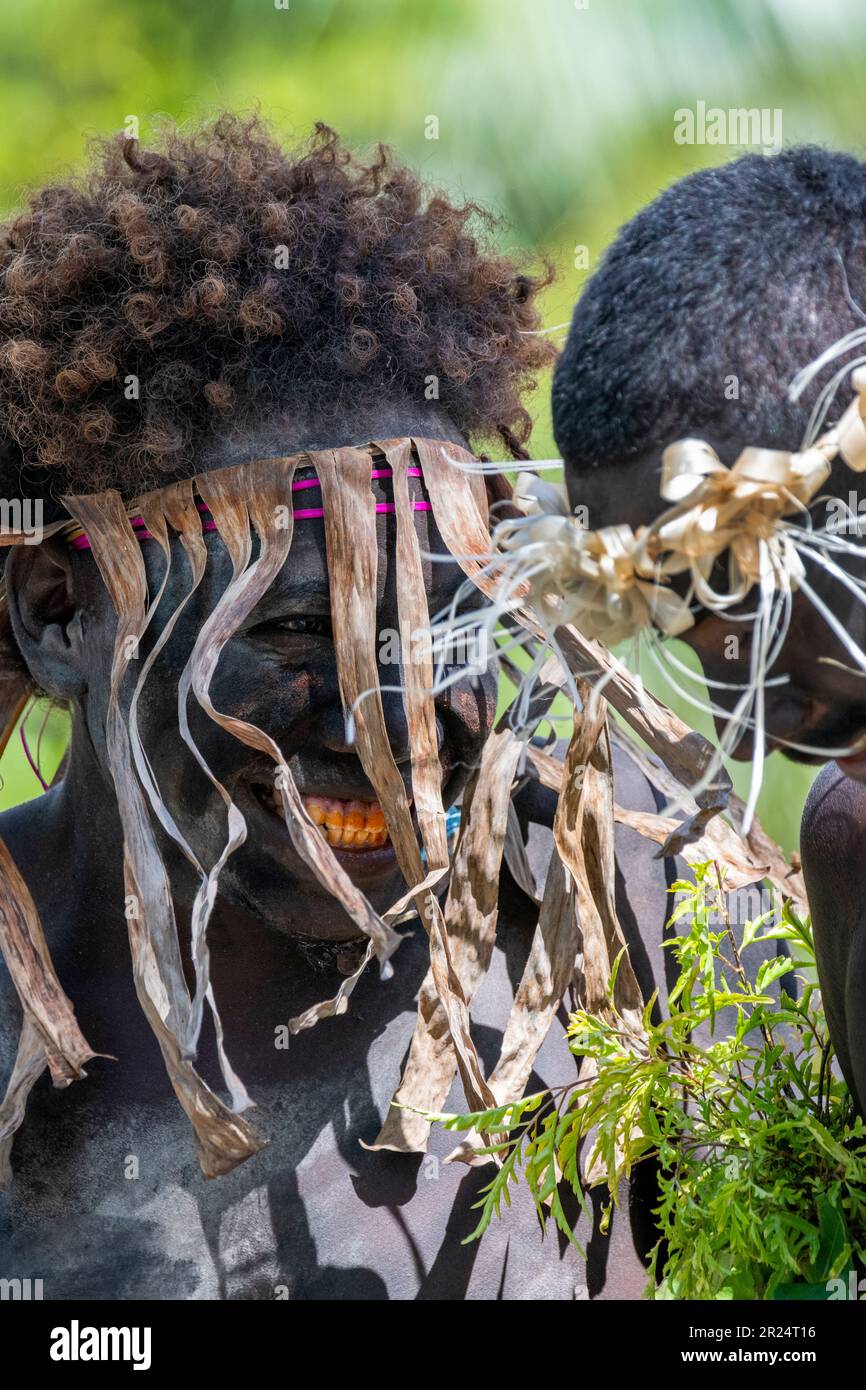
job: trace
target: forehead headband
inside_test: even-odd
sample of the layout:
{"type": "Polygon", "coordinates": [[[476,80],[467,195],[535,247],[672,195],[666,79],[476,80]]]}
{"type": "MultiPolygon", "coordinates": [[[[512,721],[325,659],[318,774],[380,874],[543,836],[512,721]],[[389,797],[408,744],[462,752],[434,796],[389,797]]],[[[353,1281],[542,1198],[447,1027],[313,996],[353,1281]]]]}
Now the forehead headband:
{"type": "MultiPolygon", "coordinates": [[[[62,533],[72,547],[79,550],[91,550],[90,541],[79,526],[71,522],[62,533]]],[[[139,541],[156,539],[148,530],[143,516],[135,514],[135,508],[128,513],[130,525],[139,541]]],[[[323,506],[293,507],[294,521],[321,518],[325,515],[323,506]]],[[[206,504],[200,500],[195,504],[201,515],[201,528],[204,533],[214,532],[218,529],[206,504]]],[[[290,488],[292,494],[310,489],[320,490],[321,485],[319,479],[315,477],[300,479],[292,482],[290,488]]],[[[370,479],[393,479],[392,469],[371,467],[370,479]]],[[[391,502],[380,502],[375,505],[376,513],[395,514],[395,504],[391,502]]],[[[415,497],[411,504],[414,511],[431,511],[431,503],[415,497]]],[[[406,476],[423,478],[421,468],[406,468],[406,476]]]]}

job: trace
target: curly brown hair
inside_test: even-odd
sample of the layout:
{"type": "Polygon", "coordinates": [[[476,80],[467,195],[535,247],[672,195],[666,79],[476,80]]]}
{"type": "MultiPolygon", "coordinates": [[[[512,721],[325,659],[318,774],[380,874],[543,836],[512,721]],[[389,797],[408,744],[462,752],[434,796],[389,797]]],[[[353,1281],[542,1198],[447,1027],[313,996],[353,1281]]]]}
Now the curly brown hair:
{"type": "Polygon", "coordinates": [[[518,456],[532,424],[520,398],[555,354],[538,330],[537,292],[552,278],[549,268],[535,278],[489,247],[493,218],[474,202],[458,205],[430,190],[383,145],[363,163],[322,123],[301,152],[287,153],[257,116],[222,115],[190,134],[170,125],[152,149],[120,134],[97,145],[97,159],[80,180],[44,187],[0,230],[0,419],[7,472],[36,469],[56,496],[58,482],[71,490],[158,485],[178,474],[214,431],[270,404],[310,412],[384,390],[422,401],[428,378],[438,377],[439,404],[465,437],[479,441],[499,435],[518,456]]]}

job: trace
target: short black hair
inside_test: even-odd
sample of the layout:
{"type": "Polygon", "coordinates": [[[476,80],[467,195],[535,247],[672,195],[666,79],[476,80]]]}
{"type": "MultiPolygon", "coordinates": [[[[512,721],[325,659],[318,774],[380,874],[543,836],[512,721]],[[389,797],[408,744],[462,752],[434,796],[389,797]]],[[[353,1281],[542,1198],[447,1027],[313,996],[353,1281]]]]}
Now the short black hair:
{"type": "MultiPolygon", "coordinates": [[[[786,398],[794,374],[840,337],[864,322],[846,297],[846,276],[851,298],[866,312],[866,164],[850,155],[810,146],[791,148],[772,156],[749,154],[720,167],[695,172],[672,186],[622,228],[578,302],[552,387],[555,438],[572,477],[656,450],[685,435],[735,440],[764,447],[798,448],[819,386],[833,373],[829,367],[796,405],[786,398]],[[737,377],[738,400],[725,398],[726,379],[737,377]]],[[[841,411],[851,397],[843,388],[837,397],[841,411]]]]}

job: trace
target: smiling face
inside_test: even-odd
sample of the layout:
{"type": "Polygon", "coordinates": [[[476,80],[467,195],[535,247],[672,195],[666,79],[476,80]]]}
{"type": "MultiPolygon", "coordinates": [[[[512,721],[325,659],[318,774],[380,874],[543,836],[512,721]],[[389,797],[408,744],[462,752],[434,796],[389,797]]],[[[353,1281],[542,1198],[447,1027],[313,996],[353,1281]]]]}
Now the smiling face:
{"type": "MultiPolygon", "coordinates": [[[[301,468],[296,474],[294,499],[296,518],[289,558],[268,590],[224,648],[209,690],[216,709],[256,725],[277,741],[307,807],[341,864],[379,912],[388,908],[405,889],[375,792],[346,733],[332,632],[330,584],[323,519],[301,514],[322,505],[314,470],[301,468]]],[[[247,841],[229,860],[220,880],[221,895],[236,908],[277,930],[321,938],[354,937],[358,932],[292,846],[274,788],[274,763],[222,731],[189,699],[190,728],[201,754],[235,801],[247,823],[247,841]]],[[[226,807],[180,738],[176,685],[199,631],[231,578],[231,561],[220,537],[210,532],[205,576],[146,680],[139,707],[139,729],[160,793],[201,863],[214,864],[226,842],[226,807]]],[[[398,570],[395,564],[396,520],[393,512],[377,512],[377,654],[384,717],[395,762],[412,797],[409,730],[399,687],[404,679],[399,660],[398,570]]],[[[468,671],[436,699],[436,724],[446,809],[459,797],[488,735],[495,709],[496,683],[491,670],[480,676],[468,671]]],[[[100,647],[99,680],[90,682],[85,717],[95,745],[103,741],[114,618],[108,596],[94,580],[92,555],[84,551],[73,560],[88,595],[84,609],[88,650],[100,647]]],[[[413,511],[421,552],[439,557],[422,561],[430,618],[451,604],[465,577],[447,552],[430,510],[413,511]]],[[[160,611],[170,615],[186,593],[190,576],[179,541],[173,541],[172,570],[160,611]]],[[[269,423],[246,441],[242,452],[251,458],[272,452],[277,434],[286,453],[298,453],[298,441],[269,423]]],[[[154,541],[141,543],[151,595],[164,577],[161,551],[154,541]]],[[[370,482],[377,504],[392,500],[391,480],[383,476],[370,482]]],[[[217,468],[237,460],[238,441],[211,455],[217,468]]],[[[159,610],[140,653],[145,657],[162,630],[159,610]]],[[[421,478],[409,480],[418,500],[425,497],[421,478]]],[[[395,415],[380,410],[381,423],[395,426],[395,415]]],[[[435,428],[429,419],[413,432],[430,434],[435,428]]],[[[391,438],[371,421],[371,434],[391,438]]]]}

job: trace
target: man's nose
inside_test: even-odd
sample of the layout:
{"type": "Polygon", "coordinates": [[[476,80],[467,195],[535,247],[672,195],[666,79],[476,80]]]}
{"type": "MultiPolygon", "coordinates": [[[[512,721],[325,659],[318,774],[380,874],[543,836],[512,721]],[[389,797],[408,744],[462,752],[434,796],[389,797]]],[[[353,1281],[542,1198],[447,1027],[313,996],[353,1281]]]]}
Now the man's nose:
{"type": "MultiPolygon", "coordinates": [[[[382,690],[381,699],[385,727],[394,760],[399,765],[409,762],[411,757],[410,733],[402,697],[399,691],[382,690]]],[[[316,730],[321,746],[337,754],[357,754],[357,746],[353,740],[339,701],[335,701],[322,711],[317,721],[316,730]]],[[[376,695],[367,695],[361,706],[368,705],[368,715],[372,717],[372,705],[376,695]]],[[[437,742],[441,742],[441,733],[437,722],[437,742]]]]}

